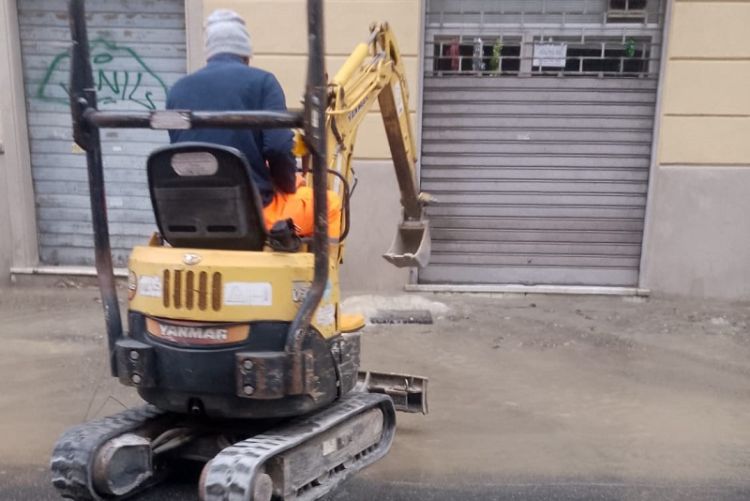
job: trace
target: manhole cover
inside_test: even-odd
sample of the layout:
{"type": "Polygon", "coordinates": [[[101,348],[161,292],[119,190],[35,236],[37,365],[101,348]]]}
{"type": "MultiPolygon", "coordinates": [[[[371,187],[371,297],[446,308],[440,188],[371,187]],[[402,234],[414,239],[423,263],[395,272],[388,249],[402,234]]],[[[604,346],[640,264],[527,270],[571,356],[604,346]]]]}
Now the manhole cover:
{"type": "Polygon", "coordinates": [[[377,313],[370,318],[370,322],[374,324],[432,324],[433,322],[432,316],[430,310],[378,310],[377,313]]]}

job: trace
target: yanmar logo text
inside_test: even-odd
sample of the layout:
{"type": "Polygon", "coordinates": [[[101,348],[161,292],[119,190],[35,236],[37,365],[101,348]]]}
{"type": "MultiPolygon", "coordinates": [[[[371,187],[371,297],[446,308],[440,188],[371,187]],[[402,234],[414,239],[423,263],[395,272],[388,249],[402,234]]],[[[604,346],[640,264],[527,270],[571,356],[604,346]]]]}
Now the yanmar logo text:
{"type": "Polygon", "coordinates": [[[249,324],[223,325],[198,325],[187,322],[161,322],[151,318],[146,318],[146,327],[149,334],[154,337],[165,341],[182,345],[218,345],[242,342],[248,338],[250,330],[249,324]]]}
{"type": "Polygon", "coordinates": [[[181,326],[159,324],[159,330],[162,337],[190,340],[206,340],[222,342],[228,340],[229,334],[228,329],[224,328],[208,328],[181,326]]]}
{"type": "Polygon", "coordinates": [[[362,111],[368,102],[370,98],[368,96],[364,99],[354,108],[347,114],[347,118],[350,122],[351,121],[362,111]]]}

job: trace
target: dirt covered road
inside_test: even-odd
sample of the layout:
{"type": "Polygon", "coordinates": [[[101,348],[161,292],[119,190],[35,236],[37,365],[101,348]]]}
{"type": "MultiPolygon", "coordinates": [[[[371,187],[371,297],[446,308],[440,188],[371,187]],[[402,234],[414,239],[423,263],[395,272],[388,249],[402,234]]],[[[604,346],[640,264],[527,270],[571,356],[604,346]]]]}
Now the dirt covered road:
{"type": "MultiPolygon", "coordinates": [[[[750,499],[750,305],[676,300],[605,297],[428,295],[389,299],[362,296],[347,301],[348,308],[427,308],[433,311],[434,325],[369,325],[364,336],[364,366],[376,370],[409,372],[430,377],[430,416],[401,416],[392,454],[331,497],[336,500],[475,499],[750,499]]],[[[17,287],[0,293],[0,500],[56,500],[46,473],[50,449],[59,434],[68,426],[139,403],[137,396],[108,377],[101,311],[96,289],[69,287],[17,287]]],[[[193,499],[190,476],[142,499],[193,499]]]]}

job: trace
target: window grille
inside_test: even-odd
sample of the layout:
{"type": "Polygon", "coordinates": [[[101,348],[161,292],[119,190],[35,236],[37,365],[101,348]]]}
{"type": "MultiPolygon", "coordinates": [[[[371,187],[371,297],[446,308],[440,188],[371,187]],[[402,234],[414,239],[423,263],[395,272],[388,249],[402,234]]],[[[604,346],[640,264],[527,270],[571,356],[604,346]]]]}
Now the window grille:
{"type": "Polygon", "coordinates": [[[608,0],[607,22],[612,23],[642,23],[646,21],[648,4],[647,0],[608,0]]]}
{"type": "Polygon", "coordinates": [[[612,78],[633,78],[654,77],[658,73],[661,48],[661,28],[666,2],[661,0],[465,0],[460,2],[448,0],[428,0],[426,25],[425,74],[441,76],[464,75],[496,77],[501,76],[592,76],[612,78]],[[540,57],[543,48],[547,56],[540,57]]]}

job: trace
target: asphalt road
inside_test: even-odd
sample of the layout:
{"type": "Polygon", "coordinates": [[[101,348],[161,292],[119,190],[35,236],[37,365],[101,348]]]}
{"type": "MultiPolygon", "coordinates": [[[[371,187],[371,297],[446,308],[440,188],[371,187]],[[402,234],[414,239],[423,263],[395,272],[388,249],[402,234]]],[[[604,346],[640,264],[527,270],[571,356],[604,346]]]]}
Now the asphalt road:
{"type": "MultiPolygon", "coordinates": [[[[746,304],[610,298],[550,297],[485,297],[448,295],[392,300],[367,296],[350,302],[350,306],[432,308],[434,325],[368,327],[363,342],[365,368],[406,372],[429,376],[431,413],[427,416],[400,416],[396,442],[389,456],[337,490],[328,501],[400,500],[750,500],[750,307],[746,304]]],[[[137,404],[139,398],[107,376],[100,304],[93,289],[53,288],[17,288],[0,296],[0,501],[57,500],[47,474],[48,455],[57,437],[66,427],[137,404]]],[[[195,472],[186,472],[166,485],[136,499],[143,501],[195,500],[195,472]]]]}
{"type": "MultiPolygon", "coordinates": [[[[495,484],[486,481],[477,485],[427,485],[415,483],[364,478],[369,476],[365,474],[345,484],[324,501],[370,500],[387,501],[456,501],[623,501],[650,500],[673,501],[698,501],[711,500],[744,501],[750,498],[750,485],[727,485],[650,483],[605,481],[594,482],[588,481],[530,479],[526,482],[495,484]]],[[[6,501],[56,501],[60,499],[50,486],[47,471],[15,471],[11,479],[4,478],[0,486],[1,500],[6,501]]],[[[192,475],[181,478],[173,479],[167,484],[134,499],[138,501],[197,501],[195,479],[192,475]]]]}

